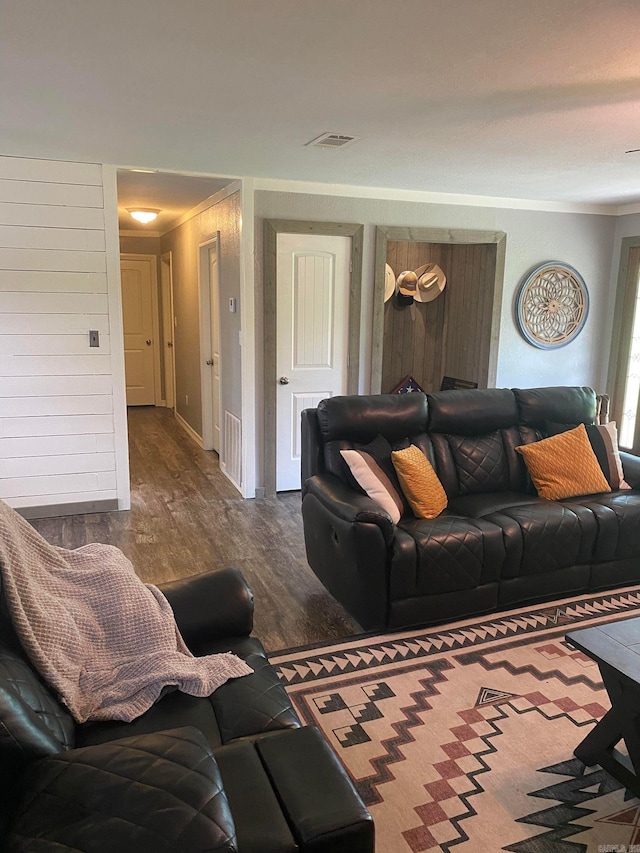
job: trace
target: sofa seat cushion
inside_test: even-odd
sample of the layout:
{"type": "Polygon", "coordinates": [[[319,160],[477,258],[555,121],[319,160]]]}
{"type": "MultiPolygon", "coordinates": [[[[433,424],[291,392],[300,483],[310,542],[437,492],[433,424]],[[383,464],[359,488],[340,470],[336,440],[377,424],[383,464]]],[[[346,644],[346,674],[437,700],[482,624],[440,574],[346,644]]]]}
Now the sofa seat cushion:
{"type": "Polygon", "coordinates": [[[410,535],[415,544],[415,559],[411,579],[412,589],[408,589],[406,571],[401,579],[391,576],[391,594],[393,598],[411,595],[433,594],[472,589],[480,584],[498,578],[505,554],[501,530],[483,520],[471,520],[446,511],[435,519],[403,518],[399,524],[399,529],[410,535]]]}
{"type": "Polygon", "coordinates": [[[547,506],[548,502],[534,496],[519,492],[493,492],[478,494],[466,495],[452,499],[449,504],[450,510],[459,515],[474,518],[481,518],[511,507],[538,504],[547,506]]]}
{"type": "Polygon", "coordinates": [[[594,562],[600,562],[632,558],[640,556],[640,495],[637,491],[619,490],[608,493],[587,496],[562,503],[573,505],[579,503],[590,511],[597,520],[598,534],[594,552],[594,562]]]}
{"type": "Polygon", "coordinates": [[[6,851],[91,851],[99,853],[117,850],[141,853],[217,853],[237,851],[235,827],[216,762],[202,734],[190,727],[155,734],[128,738],[112,743],[72,750],[34,763],[27,774],[22,801],[10,830],[6,851]]]}
{"type": "Polygon", "coordinates": [[[545,500],[541,500],[505,508],[486,516],[486,520],[501,528],[504,536],[506,556],[502,574],[503,579],[534,575],[540,575],[576,565],[589,564],[593,555],[597,532],[597,522],[594,514],[586,506],[545,500]]]}

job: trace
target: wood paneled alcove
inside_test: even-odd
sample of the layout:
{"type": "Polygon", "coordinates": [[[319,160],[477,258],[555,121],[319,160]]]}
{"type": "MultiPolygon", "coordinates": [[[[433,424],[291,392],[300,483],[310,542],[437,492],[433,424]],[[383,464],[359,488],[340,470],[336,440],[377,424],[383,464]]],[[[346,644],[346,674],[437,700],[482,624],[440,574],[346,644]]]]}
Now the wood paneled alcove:
{"type": "Polygon", "coordinates": [[[444,375],[477,383],[478,387],[492,387],[495,383],[499,324],[502,292],[506,235],[502,232],[388,227],[378,227],[376,234],[376,255],[372,374],[372,393],[388,393],[409,373],[425,391],[439,390],[444,375]],[[446,274],[447,282],[444,292],[430,303],[413,302],[410,306],[400,306],[394,295],[384,303],[385,264],[389,263],[396,276],[404,270],[414,270],[429,262],[436,262],[446,274]]]}

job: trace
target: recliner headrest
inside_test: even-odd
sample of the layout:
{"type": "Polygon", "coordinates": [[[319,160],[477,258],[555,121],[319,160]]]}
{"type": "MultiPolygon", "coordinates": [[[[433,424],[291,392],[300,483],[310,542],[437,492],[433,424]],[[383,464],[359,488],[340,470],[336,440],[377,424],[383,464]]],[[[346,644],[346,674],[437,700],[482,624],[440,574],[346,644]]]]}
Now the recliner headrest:
{"type": "Polygon", "coordinates": [[[317,413],[319,427],[325,442],[342,439],[360,443],[367,443],[380,434],[384,435],[390,442],[425,432],[427,423],[427,397],[422,391],[404,394],[366,395],[337,396],[323,400],[318,404],[317,413]]]}
{"type": "Polygon", "coordinates": [[[596,395],[594,390],[588,387],[569,386],[563,387],[547,387],[527,389],[512,389],[519,409],[520,419],[522,424],[543,430],[546,421],[567,424],[593,423],[596,415],[596,395]]]}
{"type": "Polygon", "coordinates": [[[518,424],[518,411],[513,393],[508,389],[461,389],[438,392],[427,395],[429,411],[428,432],[457,435],[485,435],[500,429],[506,429],[518,424]]]}

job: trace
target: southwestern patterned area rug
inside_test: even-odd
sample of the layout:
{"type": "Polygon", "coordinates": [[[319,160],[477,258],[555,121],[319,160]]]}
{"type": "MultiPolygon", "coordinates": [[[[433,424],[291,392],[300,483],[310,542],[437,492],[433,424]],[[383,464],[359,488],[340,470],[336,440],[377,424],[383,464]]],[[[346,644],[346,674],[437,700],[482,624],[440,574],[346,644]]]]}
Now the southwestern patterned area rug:
{"type": "Polygon", "coordinates": [[[321,728],[353,778],[375,821],[378,853],[455,850],[464,853],[605,853],[640,853],[640,802],[598,766],[584,767],[572,751],[610,706],[596,664],[563,641],[568,630],[640,614],[640,586],[605,594],[585,596],[419,631],[360,638],[330,646],[288,650],[270,656],[304,721],[321,728]]]}

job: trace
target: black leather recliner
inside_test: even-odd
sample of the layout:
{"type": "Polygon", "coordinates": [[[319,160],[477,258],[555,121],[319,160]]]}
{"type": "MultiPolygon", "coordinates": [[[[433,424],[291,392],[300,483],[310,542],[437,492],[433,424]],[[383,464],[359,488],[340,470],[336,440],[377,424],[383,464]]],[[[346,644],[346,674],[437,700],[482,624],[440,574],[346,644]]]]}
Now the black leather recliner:
{"type": "Polygon", "coordinates": [[[577,593],[640,582],[640,458],[623,453],[625,476],[634,489],[554,501],[538,498],[516,446],[543,438],[548,422],[563,424],[594,423],[596,392],[583,386],[528,389],[482,389],[396,395],[340,396],[321,401],[317,408],[305,410],[302,416],[302,510],[308,563],[327,588],[367,630],[392,629],[431,624],[577,593]],[[436,519],[418,519],[407,511],[396,525],[380,506],[352,486],[340,450],[368,444],[380,434],[393,445],[406,439],[419,446],[432,462],[448,496],[448,508],[436,519]]]}
{"type": "Polygon", "coordinates": [[[169,600],[186,643],[196,655],[231,650],[249,663],[255,673],[226,683],[207,698],[197,698],[175,691],[164,694],[150,710],[132,722],[91,722],[78,725],[29,664],[11,625],[0,593],[0,849],[10,851],[85,851],[89,853],[191,853],[221,851],[245,853],[291,853],[295,851],[373,853],[373,821],[337,758],[315,728],[302,726],[258,639],[250,636],[253,620],[253,597],[241,573],[233,568],[186,578],[160,587],[169,600]]]}

